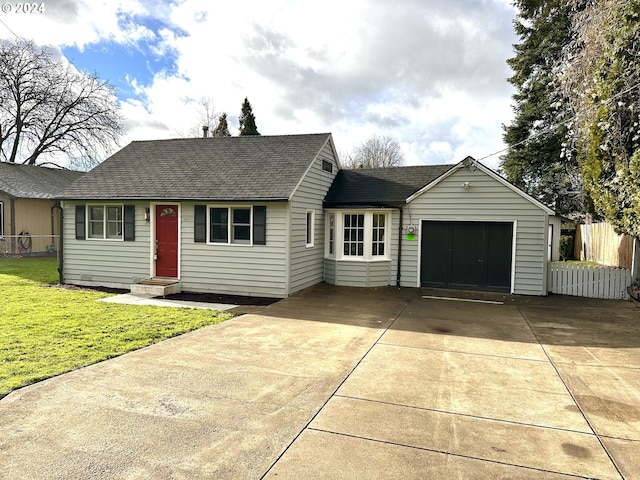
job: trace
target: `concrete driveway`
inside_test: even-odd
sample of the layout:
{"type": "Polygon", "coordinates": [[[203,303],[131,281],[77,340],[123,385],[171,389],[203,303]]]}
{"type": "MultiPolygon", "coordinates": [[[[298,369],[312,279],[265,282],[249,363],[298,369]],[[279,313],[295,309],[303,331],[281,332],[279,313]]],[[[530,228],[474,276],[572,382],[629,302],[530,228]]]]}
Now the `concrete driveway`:
{"type": "Polygon", "coordinates": [[[415,289],[353,289],[319,285],[261,310],[144,349],[25,388],[0,400],[0,479],[41,479],[396,478],[571,478],[640,479],[640,310],[628,303],[552,297],[508,299],[504,305],[425,299],[415,289]]]}

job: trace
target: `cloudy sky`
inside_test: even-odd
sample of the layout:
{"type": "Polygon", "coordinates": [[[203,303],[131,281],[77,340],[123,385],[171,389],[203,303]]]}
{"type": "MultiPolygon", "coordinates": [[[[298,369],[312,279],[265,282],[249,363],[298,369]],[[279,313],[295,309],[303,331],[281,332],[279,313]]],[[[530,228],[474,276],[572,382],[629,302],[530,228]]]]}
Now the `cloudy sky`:
{"type": "MultiPolygon", "coordinates": [[[[433,164],[457,162],[469,154],[479,159],[504,148],[501,125],[511,121],[511,87],[505,79],[511,75],[505,60],[512,56],[514,10],[507,0],[329,0],[318,2],[298,0],[245,0],[241,2],[210,0],[124,0],[43,0],[41,11],[30,13],[18,12],[16,2],[5,2],[0,13],[0,38],[11,39],[16,35],[56,49],[79,69],[94,72],[115,86],[127,126],[122,146],[133,140],[171,138],[187,135],[198,126],[201,99],[211,98],[216,112],[227,112],[232,133],[236,134],[242,101],[246,96],[252,105],[260,134],[281,134],[331,132],[340,153],[345,154],[374,134],[394,137],[402,147],[407,164],[433,164]]],[[[495,169],[499,164],[498,155],[482,161],[495,169]]]]}

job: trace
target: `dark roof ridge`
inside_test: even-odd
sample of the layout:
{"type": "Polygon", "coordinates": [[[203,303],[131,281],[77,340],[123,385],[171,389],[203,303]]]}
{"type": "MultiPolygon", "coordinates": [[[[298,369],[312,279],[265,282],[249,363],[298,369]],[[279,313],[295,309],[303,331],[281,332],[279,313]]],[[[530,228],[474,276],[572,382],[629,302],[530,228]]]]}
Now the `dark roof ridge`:
{"type": "Polygon", "coordinates": [[[248,135],[242,136],[238,135],[232,136],[216,137],[212,136],[204,137],[200,136],[196,137],[181,137],[161,139],[145,139],[133,140],[129,143],[155,143],[162,142],[208,140],[221,140],[246,139],[248,140],[262,138],[278,138],[295,137],[328,136],[332,134],[329,132],[319,132],[321,133],[291,134],[286,134],[248,135]]]}
{"type": "Polygon", "coordinates": [[[359,171],[374,171],[398,169],[418,168],[431,167],[451,167],[455,166],[458,162],[453,163],[439,164],[431,164],[409,165],[404,165],[384,167],[362,168],[344,169],[342,170],[359,171]]]}

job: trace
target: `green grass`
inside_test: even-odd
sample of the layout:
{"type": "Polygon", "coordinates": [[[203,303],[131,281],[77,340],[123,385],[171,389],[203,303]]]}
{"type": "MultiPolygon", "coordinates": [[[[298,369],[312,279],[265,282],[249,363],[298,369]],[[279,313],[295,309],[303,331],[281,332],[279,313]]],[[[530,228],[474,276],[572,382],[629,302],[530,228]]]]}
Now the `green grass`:
{"type": "Polygon", "coordinates": [[[603,266],[594,261],[574,260],[566,260],[565,263],[570,264],[588,266],[599,267],[603,266]]]}
{"type": "Polygon", "coordinates": [[[109,304],[94,300],[110,295],[101,292],[82,290],[69,290],[52,286],[58,279],[55,258],[32,258],[14,259],[0,258],[0,398],[15,389],[152,344],[171,337],[228,319],[232,316],[206,310],[109,304]]]}

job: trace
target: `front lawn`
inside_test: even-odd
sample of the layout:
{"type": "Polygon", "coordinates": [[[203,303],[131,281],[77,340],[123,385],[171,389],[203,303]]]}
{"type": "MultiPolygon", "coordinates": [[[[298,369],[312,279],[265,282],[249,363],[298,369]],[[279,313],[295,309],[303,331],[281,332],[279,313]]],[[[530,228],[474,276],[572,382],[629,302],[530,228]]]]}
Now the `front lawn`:
{"type": "Polygon", "coordinates": [[[0,398],[15,389],[155,343],[167,338],[226,320],[232,316],[207,310],[110,304],[94,301],[110,294],[84,290],[69,290],[52,286],[57,280],[56,260],[52,258],[30,258],[14,259],[0,258],[0,398]]]}

